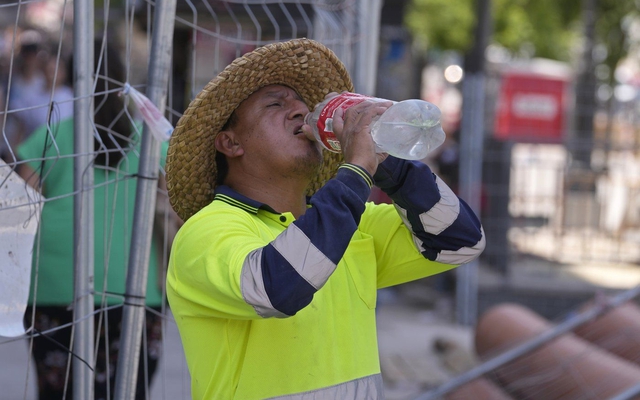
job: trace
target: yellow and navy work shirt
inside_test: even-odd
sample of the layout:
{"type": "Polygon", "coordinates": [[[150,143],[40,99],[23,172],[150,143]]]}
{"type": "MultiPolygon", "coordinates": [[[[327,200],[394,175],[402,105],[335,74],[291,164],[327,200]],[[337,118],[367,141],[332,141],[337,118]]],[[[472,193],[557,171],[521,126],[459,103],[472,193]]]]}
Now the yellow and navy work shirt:
{"type": "Polygon", "coordinates": [[[394,205],[366,203],[373,180],[363,168],[348,164],[341,166],[336,177],[310,198],[307,212],[296,220],[291,213],[277,213],[267,205],[251,200],[224,186],[218,187],[213,202],[185,222],[174,240],[167,279],[168,298],[180,332],[192,380],[193,399],[374,399],[382,397],[375,319],[377,289],[439,273],[478,256],[484,247],[484,237],[480,223],[466,204],[458,199],[424,164],[389,157],[378,169],[374,182],[394,200],[394,205]]]}

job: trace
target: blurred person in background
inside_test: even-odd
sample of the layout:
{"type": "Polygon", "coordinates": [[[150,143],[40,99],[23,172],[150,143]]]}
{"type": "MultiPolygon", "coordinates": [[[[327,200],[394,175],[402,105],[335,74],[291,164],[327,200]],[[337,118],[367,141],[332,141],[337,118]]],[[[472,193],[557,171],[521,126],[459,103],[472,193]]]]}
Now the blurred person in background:
{"type": "Polygon", "coordinates": [[[460,160],[458,136],[459,138],[459,130],[457,129],[447,133],[447,136],[442,146],[437,150],[433,156],[438,172],[438,176],[442,178],[455,193],[458,193],[459,185],[459,164],[460,160]]]}
{"type": "Polygon", "coordinates": [[[35,30],[26,30],[19,34],[19,51],[14,55],[15,59],[15,65],[12,70],[10,102],[17,101],[29,96],[43,85],[45,80],[41,55],[43,41],[42,34],[35,30]]]}
{"type": "Polygon", "coordinates": [[[19,120],[18,112],[11,112],[33,94],[40,91],[45,82],[42,58],[42,34],[35,30],[29,29],[21,32],[16,40],[17,46],[12,59],[10,49],[6,55],[6,67],[3,71],[3,81],[1,85],[4,93],[5,100],[8,110],[8,114],[2,118],[6,121],[0,143],[0,157],[9,162],[15,161],[15,148],[23,136],[24,128],[19,120]],[[9,68],[12,61],[14,68],[9,68]]]}
{"type": "MultiPolygon", "coordinates": [[[[36,365],[39,399],[71,399],[73,386],[67,368],[70,358],[72,326],[46,333],[50,330],[72,322],[74,317],[70,306],[74,301],[74,231],[73,227],[74,133],[73,118],[67,118],[50,127],[42,126],[18,147],[19,158],[27,163],[20,164],[19,173],[48,199],[43,208],[39,233],[34,251],[30,306],[25,316],[26,327],[31,327],[34,334],[42,334],[33,338],[33,355],[36,365]]],[[[95,100],[95,131],[85,133],[94,136],[95,222],[95,280],[96,330],[98,337],[95,367],[95,399],[110,399],[114,392],[122,314],[122,296],[125,291],[128,265],[139,160],[140,131],[127,116],[123,98],[119,97],[116,82],[124,82],[124,68],[116,51],[110,46],[106,46],[103,59],[99,66],[95,100]]],[[[151,250],[146,299],[147,308],[144,334],[146,346],[142,351],[135,398],[143,400],[156,368],[161,349],[161,322],[162,288],[158,286],[159,254],[154,239],[151,250]]],[[[95,45],[95,62],[97,67],[102,50],[99,40],[95,45]]],[[[166,143],[161,149],[161,164],[165,165],[166,143]]]]}
{"type": "Polygon", "coordinates": [[[53,47],[51,52],[43,52],[39,54],[43,61],[43,67],[44,81],[38,85],[31,87],[30,91],[11,101],[10,105],[16,124],[15,128],[17,129],[13,145],[14,147],[29,137],[36,129],[45,124],[53,125],[73,116],[73,91],[70,85],[68,67],[63,58],[57,56],[53,47]]]}

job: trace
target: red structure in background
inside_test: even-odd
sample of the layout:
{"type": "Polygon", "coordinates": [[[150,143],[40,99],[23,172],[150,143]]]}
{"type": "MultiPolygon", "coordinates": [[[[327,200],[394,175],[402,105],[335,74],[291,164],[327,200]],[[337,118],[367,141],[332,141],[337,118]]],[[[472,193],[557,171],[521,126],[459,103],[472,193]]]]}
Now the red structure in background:
{"type": "Polygon", "coordinates": [[[542,143],[558,143],[562,142],[567,117],[566,108],[566,90],[569,84],[569,79],[562,77],[551,76],[535,72],[513,70],[502,72],[502,82],[498,98],[494,130],[496,138],[502,140],[513,140],[517,142],[542,143]]]}

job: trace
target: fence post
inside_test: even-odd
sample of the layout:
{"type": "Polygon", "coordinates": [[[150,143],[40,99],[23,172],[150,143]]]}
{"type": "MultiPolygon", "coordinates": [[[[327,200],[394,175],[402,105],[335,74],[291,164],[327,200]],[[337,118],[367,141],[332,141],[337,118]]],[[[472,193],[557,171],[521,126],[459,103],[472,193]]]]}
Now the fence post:
{"type": "MultiPolygon", "coordinates": [[[[137,186],[132,235],[122,322],[122,329],[116,378],[115,396],[117,400],[134,400],[136,388],[145,310],[145,301],[153,222],[157,191],[158,171],[160,156],[160,143],[150,134],[148,126],[144,125],[140,154],[139,180],[137,186]]],[[[158,0],[155,7],[149,67],[149,78],[146,96],[163,112],[165,107],[169,74],[171,67],[172,48],[176,0],[158,0]]]]}
{"type": "Polygon", "coordinates": [[[92,166],[94,149],[93,138],[93,81],[92,76],[94,65],[93,59],[94,11],[93,0],[77,0],[73,2],[74,22],[73,34],[74,52],[74,72],[73,83],[75,100],[74,105],[74,152],[77,156],[74,161],[74,239],[76,245],[74,252],[74,290],[73,321],[77,321],[72,331],[73,351],[77,357],[73,357],[73,399],[78,400],[90,400],[94,398],[93,386],[94,378],[93,365],[94,341],[94,282],[94,174],[92,166]]]}
{"type": "MultiPolygon", "coordinates": [[[[484,101],[485,97],[484,54],[489,36],[490,12],[490,0],[478,0],[477,5],[478,22],[476,28],[476,42],[471,52],[465,59],[465,76],[463,84],[463,115],[461,124],[460,147],[460,195],[479,216],[480,214],[481,200],[482,167],[484,132],[484,101]]],[[[478,298],[478,259],[469,263],[459,267],[456,272],[457,279],[456,292],[456,301],[457,320],[460,325],[473,326],[477,320],[478,298]]]]}
{"type": "Polygon", "coordinates": [[[363,94],[370,96],[375,96],[376,76],[378,64],[378,55],[380,23],[380,17],[382,6],[382,0],[360,0],[357,5],[358,23],[358,28],[361,33],[362,38],[357,44],[357,49],[355,73],[353,77],[354,85],[357,92],[363,94]]]}

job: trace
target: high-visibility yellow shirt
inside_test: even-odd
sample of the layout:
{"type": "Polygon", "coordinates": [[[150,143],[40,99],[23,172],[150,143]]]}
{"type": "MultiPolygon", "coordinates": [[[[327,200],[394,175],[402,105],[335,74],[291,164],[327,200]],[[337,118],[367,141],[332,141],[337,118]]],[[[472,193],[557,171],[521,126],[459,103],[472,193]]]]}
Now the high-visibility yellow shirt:
{"type": "MultiPolygon", "coordinates": [[[[394,206],[365,203],[371,186],[371,177],[358,167],[346,165],[311,200],[306,214],[296,220],[291,213],[277,213],[269,207],[247,198],[224,186],[217,188],[215,200],[185,222],[174,240],[167,278],[167,294],[182,340],[192,380],[193,399],[261,399],[285,396],[289,399],[324,398],[382,398],[375,318],[377,289],[417,279],[444,271],[455,266],[430,260],[417,248],[415,232],[409,229],[394,206]]],[[[471,240],[471,245],[483,240],[479,223],[476,228],[478,236],[471,240]]],[[[450,217],[459,220],[459,213],[450,217]]],[[[477,224],[471,220],[465,226],[477,224]]]]}

